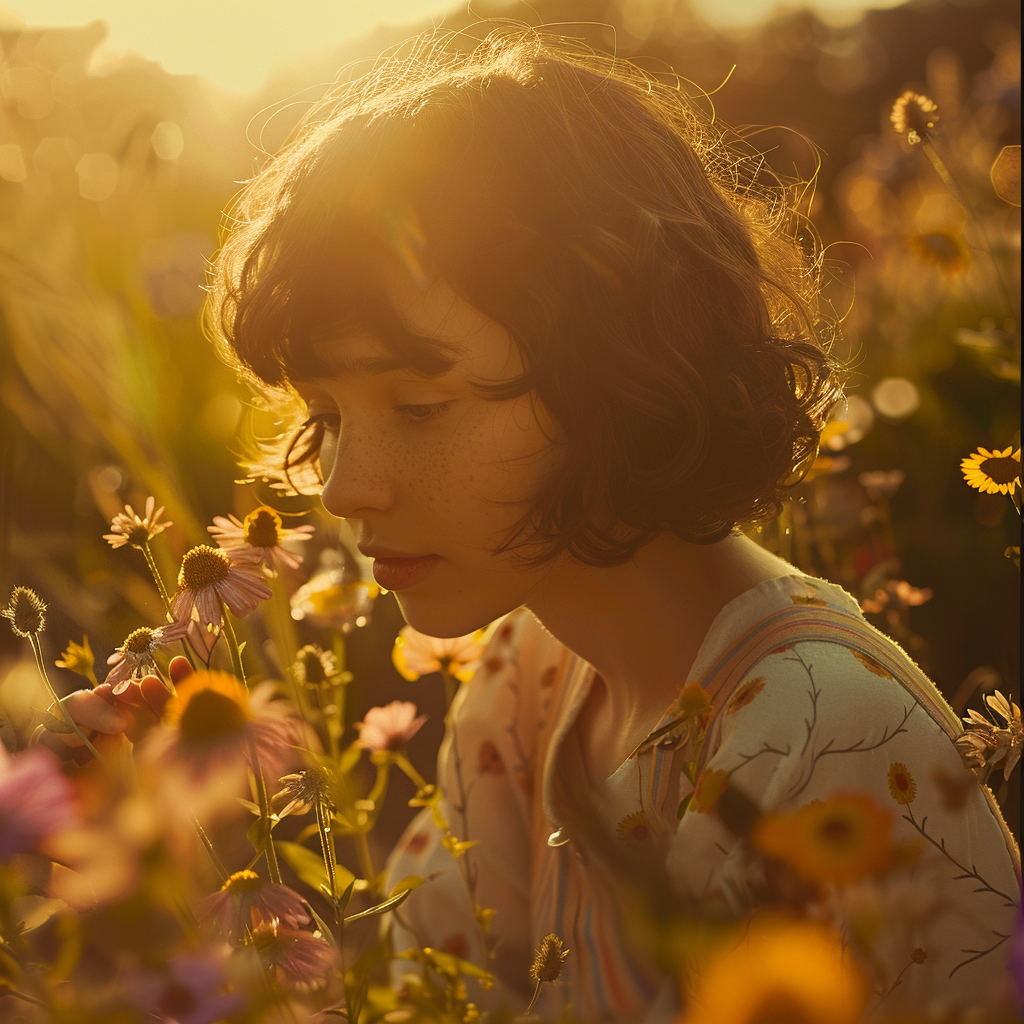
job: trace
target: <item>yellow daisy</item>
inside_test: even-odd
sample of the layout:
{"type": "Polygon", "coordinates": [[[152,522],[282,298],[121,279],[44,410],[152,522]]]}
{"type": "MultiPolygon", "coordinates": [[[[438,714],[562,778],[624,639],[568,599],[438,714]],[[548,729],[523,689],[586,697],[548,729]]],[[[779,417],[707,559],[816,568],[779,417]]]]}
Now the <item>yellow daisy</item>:
{"type": "Polygon", "coordinates": [[[899,762],[895,762],[890,765],[888,776],[888,784],[889,790],[894,800],[901,805],[910,804],[916,797],[916,785],[913,777],[905,765],[899,762]]]}
{"type": "Polygon", "coordinates": [[[910,236],[907,240],[908,249],[922,262],[934,266],[950,279],[968,270],[971,260],[970,253],[961,235],[947,230],[939,230],[910,236]]]}
{"type": "Polygon", "coordinates": [[[984,493],[1013,495],[1020,483],[1021,453],[1019,447],[1016,451],[1010,446],[1001,451],[981,448],[961,461],[961,469],[968,485],[984,493]]]}
{"type": "Polygon", "coordinates": [[[852,648],[848,648],[855,659],[864,667],[873,674],[881,678],[888,679],[894,679],[891,673],[870,656],[858,650],[852,648]]]}
{"type": "Polygon", "coordinates": [[[645,841],[650,838],[651,832],[650,824],[645,812],[641,810],[623,817],[616,826],[616,833],[621,838],[641,842],[645,841]]]}
{"type": "Polygon", "coordinates": [[[724,713],[728,716],[734,714],[753,701],[765,686],[765,679],[761,677],[756,677],[746,681],[736,692],[724,713]]]}

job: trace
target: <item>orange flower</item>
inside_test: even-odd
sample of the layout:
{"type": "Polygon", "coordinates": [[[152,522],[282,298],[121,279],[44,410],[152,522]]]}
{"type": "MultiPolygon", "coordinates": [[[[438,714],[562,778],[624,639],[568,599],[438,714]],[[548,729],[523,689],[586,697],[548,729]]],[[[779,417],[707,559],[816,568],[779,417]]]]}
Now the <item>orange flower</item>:
{"type": "Polygon", "coordinates": [[[895,762],[890,765],[888,776],[888,782],[889,790],[894,800],[901,805],[910,804],[916,797],[916,785],[913,777],[905,765],[899,762],[895,762]]]}
{"type": "Polygon", "coordinates": [[[782,860],[808,881],[844,884],[883,871],[889,866],[893,853],[891,839],[892,815],[864,793],[836,793],[825,802],[815,801],[795,811],[783,811],[763,817],[754,827],[752,841],[762,854],[782,860]]]}
{"type": "Polygon", "coordinates": [[[475,672],[485,648],[486,630],[478,630],[469,635],[445,639],[434,638],[418,632],[409,626],[404,626],[396,640],[392,654],[393,665],[402,677],[409,681],[415,681],[422,676],[438,672],[445,672],[462,682],[468,682],[475,672]]]}
{"type": "Polygon", "coordinates": [[[863,978],[851,960],[844,955],[841,936],[818,925],[767,920],[753,922],[741,943],[713,954],[701,972],[685,1013],[677,1024],[751,1024],[762,1021],[782,1021],[805,1024],[859,1024],[869,992],[863,978]]]}
{"type": "Polygon", "coordinates": [[[650,824],[645,812],[641,810],[623,817],[616,826],[616,833],[621,838],[642,842],[648,839],[651,834],[650,824]]]}
{"type": "Polygon", "coordinates": [[[765,686],[765,679],[761,677],[756,677],[747,681],[736,691],[725,712],[726,716],[734,714],[753,701],[765,686]]]}

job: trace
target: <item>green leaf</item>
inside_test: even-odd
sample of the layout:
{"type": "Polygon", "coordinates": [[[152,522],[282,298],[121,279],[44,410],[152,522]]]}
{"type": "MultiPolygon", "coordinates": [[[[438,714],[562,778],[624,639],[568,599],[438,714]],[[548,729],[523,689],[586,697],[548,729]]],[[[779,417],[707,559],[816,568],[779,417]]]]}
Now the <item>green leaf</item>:
{"type": "Polygon", "coordinates": [[[692,795],[692,793],[682,799],[676,811],[677,820],[681,820],[689,805],[692,795]]]}
{"type": "Polygon", "coordinates": [[[259,816],[261,813],[259,806],[253,802],[240,797],[237,797],[238,802],[245,808],[255,815],[259,816]]]}
{"type": "Polygon", "coordinates": [[[270,826],[266,819],[260,817],[255,819],[248,829],[246,835],[254,850],[259,854],[263,852],[270,835],[270,826]]]}
{"type": "Polygon", "coordinates": [[[393,897],[407,891],[410,892],[416,889],[426,881],[422,876],[415,875],[411,875],[405,877],[394,886],[388,896],[393,897]]]}
{"type": "Polygon", "coordinates": [[[351,772],[358,763],[362,755],[362,748],[358,745],[358,741],[354,741],[341,755],[338,767],[339,772],[344,776],[351,772]]]}
{"type": "MultiPolygon", "coordinates": [[[[329,880],[326,866],[321,855],[306,847],[294,842],[279,840],[275,842],[275,848],[303,882],[315,891],[329,892],[329,880]]],[[[338,863],[335,875],[337,889],[350,888],[355,879],[354,874],[338,863]]]]}
{"type": "Polygon", "coordinates": [[[370,908],[345,918],[343,922],[347,925],[355,921],[379,914],[385,913],[396,908],[403,903],[413,890],[411,888],[405,890],[370,908]]]}
{"type": "Polygon", "coordinates": [[[59,718],[51,713],[47,710],[37,707],[33,709],[39,716],[42,723],[48,731],[63,735],[76,733],[74,727],[65,719],[59,718]]]}

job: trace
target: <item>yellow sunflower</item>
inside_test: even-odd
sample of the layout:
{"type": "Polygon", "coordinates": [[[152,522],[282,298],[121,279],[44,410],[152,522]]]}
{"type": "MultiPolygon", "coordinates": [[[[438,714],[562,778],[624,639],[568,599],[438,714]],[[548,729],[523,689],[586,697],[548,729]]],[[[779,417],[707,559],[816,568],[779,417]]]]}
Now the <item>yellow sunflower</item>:
{"type": "Polygon", "coordinates": [[[890,765],[888,776],[888,784],[889,790],[894,800],[901,805],[910,804],[916,797],[916,784],[914,778],[905,765],[899,762],[895,762],[890,765]]]}
{"type": "Polygon", "coordinates": [[[1020,484],[1021,454],[1019,447],[1016,451],[1010,446],[1001,451],[981,448],[961,461],[961,469],[968,485],[984,493],[1013,495],[1020,484]]]}
{"type": "Polygon", "coordinates": [[[836,793],[826,801],[815,801],[795,811],[767,815],[755,825],[752,835],[753,844],[761,853],[787,863],[803,877],[812,882],[844,884],[886,870],[894,856],[891,840],[892,815],[863,793],[836,793]]]}
{"type": "Polygon", "coordinates": [[[621,838],[641,842],[645,841],[650,838],[651,832],[650,824],[645,812],[641,810],[623,817],[616,826],[616,833],[621,838]]]}
{"type": "Polygon", "coordinates": [[[816,924],[775,920],[754,921],[742,942],[713,953],[700,973],[687,1009],[678,1024],[751,1024],[755,1021],[785,1021],[812,1024],[856,1024],[861,1020],[869,991],[852,958],[844,955],[841,936],[816,924]]]}

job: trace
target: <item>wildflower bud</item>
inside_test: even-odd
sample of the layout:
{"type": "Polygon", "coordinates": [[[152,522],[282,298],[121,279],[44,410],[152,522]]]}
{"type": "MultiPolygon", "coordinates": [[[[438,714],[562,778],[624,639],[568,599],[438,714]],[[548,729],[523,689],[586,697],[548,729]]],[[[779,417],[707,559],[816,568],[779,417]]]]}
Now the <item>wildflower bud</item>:
{"type": "Polygon", "coordinates": [[[538,983],[555,982],[561,974],[563,965],[570,952],[565,946],[564,942],[556,935],[552,933],[543,938],[536,952],[534,961],[530,969],[530,977],[538,983]]]}
{"type": "Polygon", "coordinates": [[[20,586],[15,588],[6,606],[0,613],[10,621],[13,631],[20,637],[34,637],[43,631],[45,624],[46,604],[32,589],[20,586]]]}
{"type": "Polygon", "coordinates": [[[893,127],[898,134],[906,136],[908,142],[915,145],[923,140],[939,120],[938,107],[929,97],[907,90],[894,103],[890,117],[893,127]]]}

